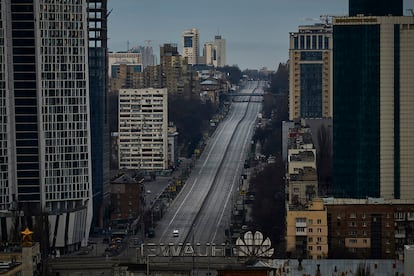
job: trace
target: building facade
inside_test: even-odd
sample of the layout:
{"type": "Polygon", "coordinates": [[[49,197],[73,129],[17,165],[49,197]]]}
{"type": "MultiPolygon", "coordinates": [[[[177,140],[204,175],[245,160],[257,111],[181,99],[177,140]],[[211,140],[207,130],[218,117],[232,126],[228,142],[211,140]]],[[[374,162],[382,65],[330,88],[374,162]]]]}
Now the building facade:
{"type": "MultiPolygon", "coordinates": [[[[88,0],[52,2],[39,0],[21,1],[1,0],[0,32],[4,42],[0,47],[1,86],[0,91],[0,108],[2,112],[0,132],[0,161],[1,165],[0,184],[1,193],[0,204],[3,214],[10,210],[12,218],[15,214],[33,217],[47,214],[50,227],[44,231],[50,233],[49,239],[51,247],[64,253],[76,249],[87,242],[92,221],[92,200],[91,125],[88,60],[88,0]]],[[[18,220],[7,217],[0,219],[2,240],[9,240],[11,236],[10,230],[30,226],[31,221],[18,220]]]]}
{"type": "Polygon", "coordinates": [[[219,35],[216,35],[213,42],[205,42],[203,52],[206,66],[207,65],[211,65],[215,67],[224,67],[226,64],[226,40],[219,35]]]}
{"type": "Polygon", "coordinates": [[[291,255],[293,257],[318,260],[316,259],[324,259],[328,257],[328,235],[327,212],[323,202],[321,199],[315,199],[309,204],[308,208],[298,210],[294,209],[288,209],[287,212],[286,225],[287,223],[286,240],[287,244],[286,246],[287,250],[291,255]]]}
{"type": "Polygon", "coordinates": [[[286,191],[288,200],[288,204],[296,207],[305,206],[314,198],[318,196],[318,186],[316,150],[312,140],[312,136],[310,128],[303,125],[298,124],[290,129],[287,135],[288,137],[287,144],[287,170],[286,185],[287,183],[286,191]]]}
{"type": "Polygon", "coordinates": [[[187,58],[188,60],[188,64],[194,65],[198,64],[198,59],[200,55],[200,37],[198,29],[194,28],[193,28],[189,30],[185,30],[182,35],[182,46],[183,54],[182,52],[183,57],[187,58]]]}
{"type": "Polygon", "coordinates": [[[125,64],[134,65],[138,68],[139,68],[139,72],[142,72],[143,68],[142,54],[139,52],[119,52],[115,53],[109,53],[108,56],[108,75],[113,79],[116,75],[116,71],[117,69],[115,65],[125,64]]]}
{"type": "Polygon", "coordinates": [[[93,222],[93,226],[104,226],[104,216],[108,207],[110,194],[109,175],[109,128],[107,104],[108,85],[107,68],[107,7],[107,0],[88,0],[89,65],[90,104],[91,116],[91,141],[92,167],[93,211],[94,209],[93,222]]]}
{"type": "Polygon", "coordinates": [[[142,198],[142,188],[140,183],[135,179],[127,174],[123,174],[111,181],[111,224],[119,226],[123,225],[124,226],[130,224],[142,214],[142,210],[143,206],[141,198],[142,198]]]}
{"type": "Polygon", "coordinates": [[[414,240],[414,200],[387,200],[375,198],[355,199],[325,198],[324,203],[326,207],[328,215],[328,241],[330,252],[330,258],[340,259],[343,258],[378,259],[403,259],[404,251],[404,246],[408,244],[413,244],[414,240]]]}
{"type": "Polygon", "coordinates": [[[289,85],[289,119],[292,120],[302,118],[331,118],[333,114],[333,94],[332,51],[333,47],[332,38],[332,26],[329,24],[317,24],[310,26],[299,26],[299,31],[290,33],[290,43],[289,54],[290,64],[289,68],[290,72],[289,85]]]}
{"type": "Polygon", "coordinates": [[[151,88],[145,88],[143,89],[120,89],[119,94],[119,152],[118,150],[119,169],[151,170],[160,171],[168,169],[168,100],[166,88],[157,89],[151,88]]]}
{"type": "Polygon", "coordinates": [[[226,40],[220,35],[216,35],[214,39],[214,44],[213,65],[216,67],[224,67],[226,64],[226,40]]]}
{"type": "MultiPolygon", "coordinates": [[[[414,108],[414,77],[414,16],[381,16],[384,12],[378,12],[369,5],[361,11],[359,7],[353,7],[352,3],[356,5],[360,1],[350,1],[350,10],[358,10],[358,14],[363,12],[372,16],[337,17],[333,19],[334,31],[334,116],[333,133],[334,171],[333,180],[335,194],[340,197],[350,197],[357,198],[374,197],[410,199],[414,198],[414,187],[411,182],[414,177],[414,142],[413,138],[414,128],[414,108]]],[[[397,13],[394,9],[390,8],[390,14],[402,15],[402,9],[397,13]]],[[[398,6],[403,2],[398,1],[392,5],[398,6]]]]}

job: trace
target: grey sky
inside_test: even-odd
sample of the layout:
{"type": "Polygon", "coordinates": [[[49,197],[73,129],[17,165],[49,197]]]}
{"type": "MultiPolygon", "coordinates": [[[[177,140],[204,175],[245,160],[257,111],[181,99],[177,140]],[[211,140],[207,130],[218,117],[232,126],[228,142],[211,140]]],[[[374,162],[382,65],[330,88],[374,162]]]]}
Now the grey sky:
{"type": "MultiPolygon", "coordinates": [[[[319,23],[319,15],[348,15],[348,0],[209,0],[205,1],[193,0],[109,0],[109,9],[113,9],[109,17],[109,45],[110,51],[126,51],[129,40],[129,47],[146,44],[146,40],[150,40],[155,53],[159,55],[159,46],[165,43],[177,43],[180,48],[182,32],[187,29],[198,28],[200,32],[200,48],[205,42],[214,40],[214,35],[219,34],[226,39],[227,47],[227,64],[231,65],[236,64],[242,69],[258,69],[264,67],[275,70],[279,62],[286,62],[288,58],[289,31],[297,31],[299,25],[319,23]]],[[[414,8],[414,0],[404,0],[404,9],[414,8]]]]}

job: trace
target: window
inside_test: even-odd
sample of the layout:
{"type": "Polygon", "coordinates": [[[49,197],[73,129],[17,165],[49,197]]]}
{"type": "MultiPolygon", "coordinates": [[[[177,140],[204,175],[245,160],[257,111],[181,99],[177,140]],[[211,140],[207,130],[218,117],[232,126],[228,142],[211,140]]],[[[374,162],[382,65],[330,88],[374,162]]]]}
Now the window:
{"type": "Polygon", "coordinates": [[[306,223],[306,218],[296,218],[296,223],[306,223]]]}
{"type": "Polygon", "coordinates": [[[317,42],[317,37],[318,36],[314,35],[312,37],[312,49],[318,49],[316,48],[317,42]]]}
{"type": "Polygon", "coordinates": [[[313,237],[309,237],[308,240],[309,243],[312,243],[313,241],[313,237]]]}
{"type": "Polygon", "coordinates": [[[402,212],[397,212],[393,215],[395,216],[395,220],[404,220],[405,218],[405,214],[402,212]]]}
{"type": "Polygon", "coordinates": [[[311,226],[313,224],[313,220],[311,219],[309,219],[308,222],[311,226]]]}
{"type": "Polygon", "coordinates": [[[317,232],[320,233],[322,232],[322,229],[321,228],[317,228],[317,232]]]}
{"type": "Polygon", "coordinates": [[[312,228],[308,228],[308,232],[311,233],[313,232],[313,229],[312,228]]]}
{"type": "Polygon", "coordinates": [[[317,237],[317,242],[322,242],[322,237],[317,237]]]}
{"type": "Polygon", "coordinates": [[[317,251],[321,251],[321,249],[322,251],[321,246],[317,246],[317,251]]]}
{"type": "Polygon", "coordinates": [[[320,219],[318,219],[317,222],[317,224],[322,224],[322,220],[320,219]]]}
{"type": "Polygon", "coordinates": [[[351,222],[349,222],[348,225],[350,227],[356,227],[357,225],[357,223],[353,221],[351,222]]]}
{"type": "Polygon", "coordinates": [[[303,233],[305,233],[305,228],[303,227],[296,227],[296,232],[303,233]]]}
{"type": "Polygon", "coordinates": [[[329,49],[329,39],[330,38],[326,37],[324,39],[324,49],[329,49]]]}

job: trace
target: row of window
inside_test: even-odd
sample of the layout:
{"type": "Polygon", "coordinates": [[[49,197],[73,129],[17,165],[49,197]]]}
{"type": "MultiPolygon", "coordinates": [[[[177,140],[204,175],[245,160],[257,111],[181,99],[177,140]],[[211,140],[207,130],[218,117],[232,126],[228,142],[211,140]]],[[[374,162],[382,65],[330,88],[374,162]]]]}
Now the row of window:
{"type": "Polygon", "coordinates": [[[325,50],[329,49],[330,39],[329,37],[320,35],[296,35],[294,38],[294,44],[293,46],[295,50],[305,50],[303,49],[312,50],[320,50],[325,49],[325,50]]]}
{"type": "MultiPolygon", "coordinates": [[[[309,233],[313,233],[313,228],[300,227],[296,227],[296,232],[299,233],[306,233],[306,228],[308,232],[309,233]]],[[[316,230],[317,233],[322,233],[322,228],[316,228],[317,232],[316,230]]]]}

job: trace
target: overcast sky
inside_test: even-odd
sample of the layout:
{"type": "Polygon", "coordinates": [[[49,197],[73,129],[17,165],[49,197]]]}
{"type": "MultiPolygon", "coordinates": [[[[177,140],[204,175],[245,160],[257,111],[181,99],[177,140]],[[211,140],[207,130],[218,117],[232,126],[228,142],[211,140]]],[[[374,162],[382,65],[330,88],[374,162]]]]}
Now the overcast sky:
{"type": "MultiPolygon", "coordinates": [[[[226,39],[227,47],[227,64],[232,65],[237,64],[240,69],[259,69],[263,67],[274,70],[280,62],[286,62],[288,58],[289,32],[297,30],[299,25],[319,23],[320,15],[348,15],[348,0],[206,0],[108,0],[110,13],[108,27],[108,43],[110,51],[125,51],[129,47],[146,44],[150,40],[155,54],[159,55],[159,46],[165,43],[177,43],[181,54],[181,35],[184,30],[194,28],[199,29],[201,54],[204,43],[213,40],[215,35],[219,34],[226,39]]],[[[406,9],[410,8],[414,9],[414,0],[404,0],[404,13],[408,14],[406,9]]]]}

